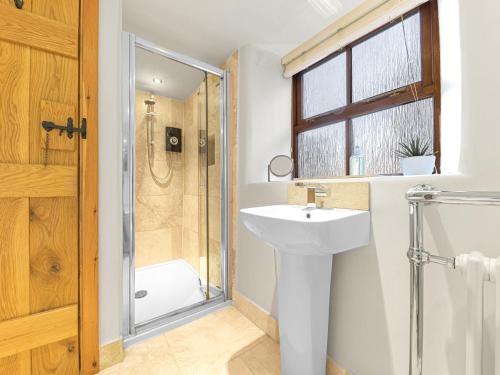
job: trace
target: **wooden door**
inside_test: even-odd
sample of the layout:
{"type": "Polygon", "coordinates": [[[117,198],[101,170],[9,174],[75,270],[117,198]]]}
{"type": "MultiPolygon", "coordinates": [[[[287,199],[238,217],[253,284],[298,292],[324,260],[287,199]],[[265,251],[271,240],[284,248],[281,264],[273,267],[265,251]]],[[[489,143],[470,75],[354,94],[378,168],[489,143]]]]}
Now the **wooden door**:
{"type": "Polygon", "coordinates": [[[80,67],[79,62],[79,0],[25,0],[22,9],[17,9],[14,0],[0,0],[0,374],[55,374],[79,374],[79,160],[80,137],[77,133],[72,139],[54,130],[49,134],[47,153],[46,133],[41,126],[42,121],[47,120],[63,126],[71,116],[75,127],[80,127],[79,100],[80,67]]]}

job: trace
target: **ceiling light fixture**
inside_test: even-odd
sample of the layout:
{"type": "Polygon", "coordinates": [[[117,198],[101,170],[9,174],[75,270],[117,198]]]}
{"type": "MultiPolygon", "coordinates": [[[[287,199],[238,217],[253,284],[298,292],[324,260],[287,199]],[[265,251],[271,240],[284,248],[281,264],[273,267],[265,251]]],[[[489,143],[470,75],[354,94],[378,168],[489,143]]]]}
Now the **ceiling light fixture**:
{"type": "Polygon", "coordinates": [[[153,79],[153,83],[159,85],[163,83],[163,80],[159,78],[155,77],[153,79]]]}

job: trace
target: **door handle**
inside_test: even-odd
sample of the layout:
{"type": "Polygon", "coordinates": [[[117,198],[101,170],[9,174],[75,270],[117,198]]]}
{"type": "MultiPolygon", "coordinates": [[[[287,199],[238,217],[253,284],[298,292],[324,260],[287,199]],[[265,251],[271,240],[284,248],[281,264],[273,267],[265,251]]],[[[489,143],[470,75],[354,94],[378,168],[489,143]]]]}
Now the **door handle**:
{"type": "Polygon", "coordinates": [[[24,5],[24,0],[14,0],[15,5],[18,9],[22,9],[24,5]]]}
{"type": "Polygon", "coordinates": [[[86,118],[83,118],[81,128],[74,128],[73,120],[70,116],[67,120],[66,126],[58,125],[53,122],[49,121],[42,121],[42,127],[47,133],[55,129],[59,130],[61,136],[65,131],[69,139],[73,138],[73,133],[81,133],[82,139],[86,139],[87,131],[87,123],[86,118]]]}

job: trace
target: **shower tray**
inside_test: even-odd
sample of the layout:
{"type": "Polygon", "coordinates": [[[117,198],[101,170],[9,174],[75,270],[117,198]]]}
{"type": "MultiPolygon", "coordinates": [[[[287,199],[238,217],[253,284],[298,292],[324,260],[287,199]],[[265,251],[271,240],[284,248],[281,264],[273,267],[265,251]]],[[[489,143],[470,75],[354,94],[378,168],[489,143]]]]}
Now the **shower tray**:
{"type": "MultiPolygon", "coordinates": [[[[135,324],[141,324],[170,313],[201,302],[206,301],[206,286],[193,266],[183,259],[178,259],[136,269],[136,292],[145,291],[146,295],[135,299],[135,324]]],[[[210,286],[211,295],[215,293],[221,294],[216,287],[210,286]]]]}

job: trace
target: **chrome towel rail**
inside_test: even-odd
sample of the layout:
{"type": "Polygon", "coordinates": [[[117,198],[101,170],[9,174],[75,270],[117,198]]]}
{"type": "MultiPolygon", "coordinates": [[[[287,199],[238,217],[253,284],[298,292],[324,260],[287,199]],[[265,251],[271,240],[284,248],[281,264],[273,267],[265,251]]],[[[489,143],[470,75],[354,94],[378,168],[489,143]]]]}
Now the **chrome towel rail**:
{"type": "Polygon", "coordinates": [[[432,263],[444,265],[455,269],[455,258],[433,255],[425,250],[423,238],[423,209],[425,205],[438,204],[483,205],[500,205],[500,192],[446,191],[439,191],[429,185],[418,185],[408,190],[406,197],[409,203],[410,233],[410,244],[407,254],[410,264],[410,334],[409,375],[423,375],[423,305],[424,299],[423,280],[424,276],[423,272],[425,264],[432,263]]]}
{"type": "Polygon", "coordinates": [[[419,185],[412,188],[407,192],[406,197],[409,202],[425,203],[456,204],[483,205],[500,205],[500,192],[476,191],[439,191],[428,185],[419,185]]]}

